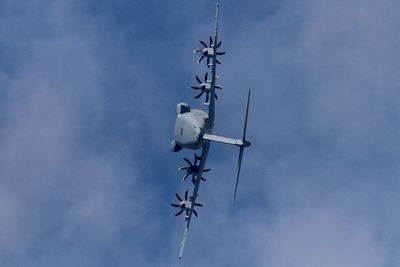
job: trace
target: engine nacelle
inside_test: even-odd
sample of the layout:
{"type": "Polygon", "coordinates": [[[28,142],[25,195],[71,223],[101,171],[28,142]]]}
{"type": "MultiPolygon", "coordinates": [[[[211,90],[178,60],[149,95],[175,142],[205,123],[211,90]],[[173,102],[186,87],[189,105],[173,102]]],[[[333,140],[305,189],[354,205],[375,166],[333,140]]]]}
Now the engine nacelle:
{"type": "Polygon", "coordinates": [[[203,48],[202,51],[202,53],[204,56],[211,57],[214,55],[214,48],[203,48]]]}

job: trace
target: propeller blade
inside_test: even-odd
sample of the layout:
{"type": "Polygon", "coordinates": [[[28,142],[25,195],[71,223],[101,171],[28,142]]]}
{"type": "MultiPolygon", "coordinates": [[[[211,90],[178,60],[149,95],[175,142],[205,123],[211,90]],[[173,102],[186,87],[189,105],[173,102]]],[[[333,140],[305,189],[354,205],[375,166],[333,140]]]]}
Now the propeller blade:
{"type": "Polygon", "coordinates": [[[217,45],[216,48],[219,48],[221,46],[222,42],[221,40],[217,45]]]}
{"type": "Polygon", "coordinates": [[[184,166],[180,167],[179,166],[178,170],[186,170],[190,167],[184,166]]]}
{"type": "Polygon", "coordinates": [[[205,75],[204,79],[205,77],[204,82],[207,82],[208,78],[208,71],[207,73],[206,71],[205,75]]]}
{"type": "Polygon", "coordinates": [[[218,99],[217,94],[214,93],[214,96],[217,101],[218,99]]]}
{"type": "Polygon", "coordinates": [[[179,201],[182,201],[182,199],[176,192],[176,196],[179,201]]]}
{"type": "Polygon", "coordinates": [[[188,171],[183,177],[182,179],[183,181],[187,179],[187,178],[190,174],[188,171]]]}
{"type": "MultiPolygon", "coordinates": [[[[195,175],[193,175],[192,178],[192,182],[195,186],[196,182],[196,180],[199,178],[195,179],[195,175]]],[[[203,177],[201,177],[202,182],[203,181],[208,181],[203,177]]]]}
{"type": "Polygon", "coordinates": [[[204,57],[203,55],[198,59],[198,63],[200,63],[204,57]]]}
{"type": "Polygon", "coordinates": [[[189,200],[188,199],[188,190],[186,190],[185,195],[185,201],[189,200]]]}
{"type": "Polygon", "coordinates": [[[207,48],[207,46],[203,41],[199,40],[199,42],[205,47],[203,48],[207,48]]]}
{"type": "Polygon", "coordinates": [[[197,217],[198,217],[198,214],[197,213],[193,208],[192,212],[193,210],[193,214],[197,217]]]}
{"type": "Polygon", "coordinates": [[[191,88],[195,90],[199,90],[201,88],[199,87],[191,86],[191,88]]]}
{"type": "Polygon", "coordinates": [[[173,216],[177,216],[181,214],[184,210],[183,209],[181,210],[177,213],[173,216]]]}
{"type": "Polygon", "coordinates": [[[210,62],[210,58],[208,56],[207,58],[207,66],[209,66],[210,62]]]}
{"type": "Polygon", "coordinates": [[[197,99],[203,95],[204,91],[203,90],[202,92],[193,98],[197,99]]]}
{"type": "Polygon", "coordinates": [[[208,172],[212,169],[204,169],[203,172],[208,172]]]}
{"type": "Polygon", "coordinates": [[[215,85],[215,88],[219,89],[223,89],[223,87],[219,85],[215,85]]]}
{"type": "Polygon", "coordinates": [[[221,64],[221,62],[217,60],[216,61],[217,64],[221,64]]]}
{"type": "Polygon", "coordinates": [[[182,158],[190,165],[191,168],[193,166],[191,162],[189,162],[191,161],[186,158],[182,158]]]}
{"type": "Polygon", "coordinates": [[[171,204],[171,206],[176,207],[181,207],[177,204],[171,204]]]}
{"type": "Polygon", "coordinates": [[[203,206],[203,205],[199,203],[195,203],[194,206],[204,207],[203,206]]]}
{"type": "Polygon", "coordinates": [[[211,35],[210,37],[209,35],[210,48],[212,46],[213,42],[211,35]]]}
{"type": "Polygon", "coordinates": [[[197,166],[197,162],[198,160],[195,154],[194,162],[194,166],[197,166]]]}
{"type": "Polygon", "coordinates": [[[195,77],[198,83],[201,84],[202,82],[198,76],[196,74],[196,77],[195,77]]]}
{"type": "Polygon", "coordinates": [[[217,52],[216,55],[222,55],[226,54],[226,52],[217,52]]]}
{"type": "Polygon", "coordinates": [[[205,102],[208,103],[209,101],[209,94],[207,91],[206,95],[206,99],[205,102]]]}

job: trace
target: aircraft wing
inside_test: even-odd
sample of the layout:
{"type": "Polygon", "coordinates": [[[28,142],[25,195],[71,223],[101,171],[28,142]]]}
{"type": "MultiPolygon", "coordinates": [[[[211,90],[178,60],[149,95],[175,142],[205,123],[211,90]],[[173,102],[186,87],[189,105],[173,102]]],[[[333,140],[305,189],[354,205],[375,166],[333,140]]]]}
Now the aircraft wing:
{"type": "MultiPolygon", "coordinates": [[[[219,10],[219,5],[218,2],[216,6],[215,25],[215,30],[213,43],[214,53],[212,57],[211,58],[211,85],[210,92],[209,115],[209,119],[211,126],[210,128],[212,129],[214,124],[215,110],[215,99],[216,99],[215,95],[216,81],[217,77],[216,72],[216,66],[219,62],[217,59],[217,50],[220,44],[219,42],[218,44],[218,32],[219,10]]],[[[211,42],[211,38],[210,36],[210,40],[211,42]]]]}
{"type": "MultiPolygon", "coordinates": [[[[216,65],[221,63],[217,59],[217,55],[222,55],[226,52],[217,52],[218,49],[222,42],[218,42],[218,30],[219,10],[219,6],[218,2],[216,6],[215,25],[215,29],[214,38],[210,37],[210,46],[213,51],[213,56],[211,56],[208,65],[209,68],[211,68],[211,79],[204,82],[210,84],[210,92],[209,102],[204,104],[208,105],[208,124],[207,134],[211,135],[214,124],[215,112],[215,99],[216,101],[215,89],[218,88],[222,89],[223,88],[217,85],[216,84],[217,77],[216,72],[216,65]]],[[[196,178],[194,188],[192,194],[189,199],[191,203],[191,207],[187,216],[182,240],[179,253],[179,258],[181,258],[183,254],[184,248],[188,233],[188,231],[191,221],[195,204],[197,199],[202,176],[204,169],[208,153],[210,148],[211,140],[204,139],[204,144],[202,150],[201,158],[199,168],[196,174],[196,178]]]]}
{"type": "Polygon", "coordinates": [[[201,158],[200,162],[199,169],[196,175],[195,185],[193,191],[193,192],[189,199],[191,203],[191,208],[187,217],[186,216],[186,221],[183,236],[181,243],[179,254],[179,259],[181,259],[183,254],[184,248],[188,233],[188,231],[193,213],[194,206],[195,206],[199,188],[200,187],[201,179],[205,165],[208,153],[210,146],[210,141],[206,141],[202,150],[201,158]]]}

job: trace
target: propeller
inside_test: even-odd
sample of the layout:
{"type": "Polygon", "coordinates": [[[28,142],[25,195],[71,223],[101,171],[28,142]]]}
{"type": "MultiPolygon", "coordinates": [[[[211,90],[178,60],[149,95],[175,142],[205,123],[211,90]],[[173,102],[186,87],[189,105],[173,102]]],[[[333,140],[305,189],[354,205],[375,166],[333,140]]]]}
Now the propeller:
{"type": "MultiPolygon", "coordinates": [[[[201,55],[197,62],[200,63],[206,56],[207,60],[207,65],[209,68],[210,64],[210,58],[214,56],[214,52],[217,55],[223,55],[227,52],[217,52],[216,49],[217,49],[221,46],[222,42],[221,41],[216,45],[214,44],[213,39],[210,35],[209,37],[209,45],[208,45],[203,41],[199,40],[200,44],[204,47],[193,50],[193,52],[202,54],[201,55]]],[[[217,60],[216,61],[217,64],[221,64],[221,62],[217,60]]]]}
{"type": "MultiPolygon", "coordinates": [[[[188,219],[189,213],[191,209],[191,201],[188,201],[188,190],[186,190],[184,197],[184,201],[176,192],[176,197],[179,202],[179,204],[176,204],[172,203],[171,206],[173,207],[180,208],[180,212],[179,210],[174,216],[178,216],[184,212],[185,210],[185,221],[188,219]]],[[[195,203],[194,206],[195,207],[203,207],[203,205],[199,203],[195,203]]],[[[198,213],[193,209],[193,214],[197,217],[198,217],[198,213]]]]}
{"type": "MultiPolygon", "coordinates": [[[[216,55],[222,55],[226,54],[226,52],[216,52],[216,55]]],[[[215,48],[216,48],[216,49],[220,47],[222,43],[222,41],[220,41],[215,48]]],[[[220,62],[219,64],[221,64],[220,62]]]]}
{"type": "MultiPolygon", "coordinates": [[[[192,163],[189,159],[185,158],[182,159],[189,165],[179,167],[178,170],[185,170],[186,172],[182,179],[183,181],[187,179],[188,176],[192,175],[192,181],[194,185],[196,181],[195,177],[199,170],[199,165],[198,167],[197,163],[200,159],[201,161],[201,157],[197,156],[198,155],[194,154],[194,162],[192,163]]],[[[203,172],[208,172],[212,169],[204,169],[203,172]]],[[[206,179],[202,177],[201,176],[201,180],[206,181],[206,179]]]]}
{"type": "MultiPolygon", "coordinates": [[[[197,86],[191,86],[192,89],[196,90],[200,90],[200,93],[193,98],[197,99],[200,98],[204,93],[206,94],[206,98],[205,103],[208,103],[209,101],[209,95],[211,91],[211,83],[208,79],[208,72],[206,72],[204,77],[204,81],[200,81],[202,80],[196,75],[195,80],[200,84],[197,86]]],[[[223,87],[219,85],[215,85],[215,88],[219,89],[223,89],[223,87]]],[[[218,97],[215,93],[214,95],[215,99],[218,99],[218,97]]]]}

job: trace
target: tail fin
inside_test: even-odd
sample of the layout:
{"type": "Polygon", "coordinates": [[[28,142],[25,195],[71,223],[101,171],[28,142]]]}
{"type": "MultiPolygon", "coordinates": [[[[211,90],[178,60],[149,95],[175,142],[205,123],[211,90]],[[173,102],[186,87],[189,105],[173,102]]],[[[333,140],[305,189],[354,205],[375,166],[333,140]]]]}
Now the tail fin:
{"type": "Polygon", "coordinates": [[[248,113],[249,109],[250,97],[251,89],[249,89],[248,94],[246,111],[245,116],[244,126],[242,140],[242,144],[240,147],[238,162],[237,169],[236,178],[234,184],[234,188],[233,201],[235,200],[239,178],[241,168],[241,164],[244,150],[244,148],[250,146],[250,142],[246,140],[247,123],[248,119],[248,113]]]}

